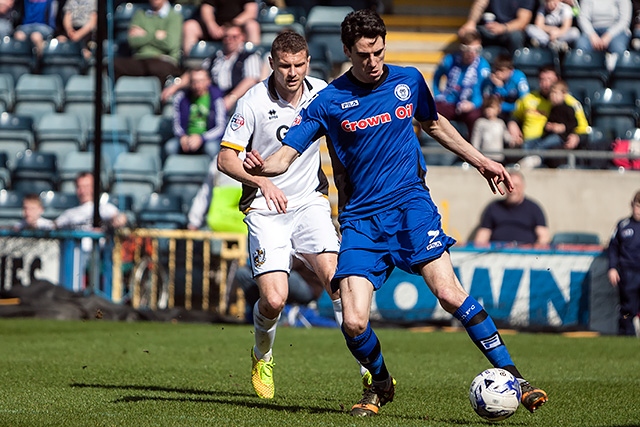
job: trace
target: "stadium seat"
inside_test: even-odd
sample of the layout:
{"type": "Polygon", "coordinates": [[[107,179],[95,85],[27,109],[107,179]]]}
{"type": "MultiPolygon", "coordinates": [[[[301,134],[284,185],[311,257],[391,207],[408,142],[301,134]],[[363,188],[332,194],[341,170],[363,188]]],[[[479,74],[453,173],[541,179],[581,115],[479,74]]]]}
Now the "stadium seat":
{"type": "Polygon", "coordinates": [[[304,25],[306,21],[305,13],[303,9],[299,7],[285,7],[279,8],[275,6],[268,6],[260,9],[258,16],[258,21],[260,25],[261,33],[262,43],[267,45],[271,43],[280,32],[286,29],[292,30],[304,36],[305,34],[305,29],[304,25]]]}
{"type": "MultiPolygon", "coordinates": [[[[102,125],[101,156],[108,156],[102,160],[105,162],[110,161],[109,170],[113,170],[113,163],[121,153],[132,151],[134,144],[134,133],[130,127],[130,123],[126,116],[118,114],[103,114],[102,119],[102,125]]],[[[90,130],[88,136],[88,142],[87,149],[92,152],[94,149],[95,138],[94,131],[90,130]]]]}
{"type": "Polygon", "coordinates": [[[137,225],[137,220],[136,215],[134,209],[134,197],[129,194],[108,194],[108,202],[114,205],[122,212],[127,216],[128,222],[132,227],[137,225]]]}
{"type": "Polygon", "coordinates": [[[523,72],[527,78],[530,86],[537,89],[538,83],[538,75],[539,71],[542,66],[553,65],[556,70],[559,71],[559,58],[553,49],[540,47],[536,48],[530,47],[526,47],[516,50],[513,54],[513,63],[515,68],[523,72]]]}
{"type": "Polygon", "coordinates": [[[21,75],[32,73],[35,69],[35,61],[34,46],[30,40],[20,41],[10,37],[0,38],[0,73],[9,73],[13,78],[15,83],[21,75]]]}
{"type": "Polygon", "coordinates": [[[36,144],[39,152],[52,152],[56,154],[57,158],[61,159],[70,151],[81,151],[85,149],[86,145],[86,138],[79,117],[71,113],[50,113],[43,116],[36,126],[36,144]]]}
{"type": "Polygon", "coordinates": [[[183,204],[183,200],[181,196],[177,194],[152,193],[147,199],[137,214],[137,222],[140,227],[147,228],[176,229],[185,229],[188,221],[183,204]]]}
{"type": "Polygon", "coordinates": [[[307,41],[310,43],[323,43],[330,49],[331,53],[332,65],[338,65],[348,60],[344,53],[340,35],[341,33],[341,23],[346,15],[354,9],[349,6],[325,6],[319,5],[312,7],[308,15],[305,30],[307,41]]]}
{"type": "Polygon", "coordinates": [[[493,45],[482,46],[481,56],[485,58],[489,64],[492,64],[496,57],[500,55],[510,55],[510,51],[504,46],[493,45]]]}
{"type": "Polygon", "coordinates": [[[38,103],[51,103],[56,111],[61,111],[64,103],[64,85],[61,77],[57,75],[48,75],[24,74],[19,77],[16,83],[15,93],[16,99],[16,107],[21,103],[25,102],[38,103]]]}
{"type": "Polygon", "coordinates": [[[309,70],[309,75],[320,78],[328,82],[332,74],[332,62],[330,49],[324,43],[311,42],[313,43],[308,43],[310,57],[309,70]]]}
{"type": "Polygon", "coordinates": [[[10,112],[13,111],[13,107],[15,102],[15,83],[11,74],[6,73],[2,73],[0,76],[0,106],[2,106],[4,111],[10,112]]]}
{"type": "Polygon", "coordinates": [[[113,15],[113,20],[114,36],[116,40],[126,40],[130,22],[136,11],[145,6],[131,2],[124,2],[115,7],[113,15]]]}
{"type": "Polygon", "coordinates": [[[565,244],[578,244],[599,245],[600,241],[599,237],[596,233],[584,232],[556,232],[553,236],[551,242],[552,245],[565,244]]]}
{"type": "Polygon", "coordinates": [[[160,171],[160,165],[158,159],[153,155],[149,153],[131,153],[127,152],[120,154],[114,162],[110,187],[110,193],[114,195],[128,194],[133,197],[134,210],[139,210],[146,199],[150,194],[159,190],[161,184],[160,171]]]}
{"type": "Polygon", "coordinates": [[[606,56],[604,51],[583,52],[581,49],[573,49],[566,53],[561,63],[561,72],[562,78],[566,81],[569,86],[570,92],[584,104],[588,104],[594,92],[601,89],[605,88],[609,77],[609,73],[606,67],[606,56]]]}
{"type": "Polygon", "coordinates": [[[0,192],[0,227],[9,227],[14,225],[22,219],[22,200],[24,196],[22,192],[2,189],[0,192]]]}
{"type": "Polygon", "coordinates": [[[79,205],[79,199],[75,193],[66,193],[55,191],[48,191],[40,194],[40,198],[43,205],[44,211],[42,216],[48,219],[54,220],[64,211],[79,205]]]}
{"type": "Polygon", "coordinates": [[[55,154],[49,153],[44,153],[27,150],[17,154],[12,171],[12,190],[27,193],[39,193],[43,191],[57,191],[57,160],[55,154]]]}
{"type": "Polygon", "coordinates": [[[17,153],[29,149],[35,149],[34,126],[33,118],[27,116],[23,116],[6,113],[0,113],[0,146],[2,151],[6,152],[10,161],[14,158],[17,153]]]}
{"type": "Polygon", "coordinates": [[[40,60],[40,70],[41,74],[50,74],[59,75],[62,79],[65,85],[71,76],[86,73],[87,69],[87,62],[83,56],[81,44],[74,42],[60,42],[55,38],[45,44],[40,60]]]}
{"type": "Polygon", "coordinates": [[[621,91],[631,91],[634,95],[635,98],[640,98],[640,52],[636,51],[625,51],[623,55],[619,56],[615,66],[611,73],[609,80],[609,86],[613,89],[621,91]]]}
{"type": "MultiPolygon", "coordinates": [[[[80,118],[83,128],[86,132],[93,129],[94,125],[94,109],[95,111],[94,97],[96,82],[95,76],[89,75],[75,75],[70,77],[65,86],[65,101],[64,112],[76,114],[80,118]]],[[[110,80],[105,76],[103,80],[102,98],[103,102],[103,113],[108,113],[110,110],[111,95],[110,84],[110,80]]]]}
{"type": "Polygon", "coordinates": [[[626,91],[621,91],[608,88],[594,92],[591,102],[591,121],[592,125],[602,129],[606,135],[608,131],[615,138],[623,138],[625,133],[628,129],[637,127],[639,115],[638,108],[638,102],[633,93],[626,91]]]}
{"type": "Polygon", "coordinates": [[[193,198],[202,184],[206,179],[211,159],[205,155],[193,155],[176,154],[169,155],[165,161],[162,171],[163,182],[162,185],[162,192],[169,194],[177,194],[182,195],[184,201],[190,204],[193,198]]]}
{"type": "MultiPolygon", "coordinates": [[[[76,193],[75,180],[78,174],[82,172],[92,172],[94,168],[94,153],[88,152],[72,151],[67,154],[60,162],[58,166],[58,171],[59,191],[66,193],[76,193]]],[[[100,184],[103,189],[107,189],[111,177],[110,160],[103,157],[101,163],[101,175],[100,184]]]]}
{"type": "Polygon", "coordinates": [[[201,40],[193,46],[189,54],[184,57],[183,61],[185,68],[196,68],[200,66],[204,60],[215,56],[218,51],[222,50],[222,42],[218,41],[209,41],[201,40]]]}
{"type": "Polygon", "coordinates": [[[163,145],[167,141],[173,136],[172,122],[170,118],[164,117],[159,115],[147,114],[140,118],[136,132],[135,147],[135,151],[142,152],[148,152],[160,158],[163,145]]]}
{"type": "Polygon", "coordinates": [[[198,12],[198,6],[194,4],[190,4],[186,3],[182,4],[178,3],[172,6],[174,10],[182,15],[184,21],[195,17],[196,13],[198,12]]]}

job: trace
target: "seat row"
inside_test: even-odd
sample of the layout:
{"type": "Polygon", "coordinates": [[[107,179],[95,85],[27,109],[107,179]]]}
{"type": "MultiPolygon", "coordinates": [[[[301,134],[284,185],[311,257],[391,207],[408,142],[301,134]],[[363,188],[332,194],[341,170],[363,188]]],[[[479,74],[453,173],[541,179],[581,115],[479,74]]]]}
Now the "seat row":
{"type": "MultiPolygon", "coordinates": [[[[103,193],[101,199],[117,206],[121,211],[127,215],[129,227],[185,229],[188,222],[187,216],[189,204],[181,195],[170,193],[152,193],[145,198],[139,209],[135,210],[133,197],[129,195],[118,195],[103,193]]],[[[27,193],[20,191],[0,189],[0,228],[12,227],[23,219],[22,208],[23,199],[27,193]]],[[[75,194],[56,191],[44,191],[39,194],[44,210],[42,216],[53,221],[65,210],[78,206],[79,200],[75,194]]]]}
{"type": "MultiPolygon", "coordinates": [[[[209,157],[205,155],[169,155],[162,166],[157,157],[149,153],[141,152],[127,152],[118,154],[112,166],[101,155],[101,187],[113,195],[131,195],[134,210],[139,210],[150,194],[157,192],[180,195],[189,206],[199,188],[206,179],[210,163],[209,157]]],[[[94,153],[72,151],[58,161],[56,154],[26,150],[11,158],[4,152],[0,152],[0,188],[25,193],[37,193],[49,191],[58,191],[71,194],[75,194],[75,180],[80,172],[92,171],[94,166],[94,153]]]]}

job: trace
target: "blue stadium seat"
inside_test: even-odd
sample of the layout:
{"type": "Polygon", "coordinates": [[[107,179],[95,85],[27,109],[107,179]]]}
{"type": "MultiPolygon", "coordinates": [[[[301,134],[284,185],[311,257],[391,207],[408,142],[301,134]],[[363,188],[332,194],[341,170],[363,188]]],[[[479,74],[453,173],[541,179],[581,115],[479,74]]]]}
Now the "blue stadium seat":
{"type": "Polygon", "coordinates": [[[26,116],[17,115],[6,113],[0,113],[0,146],[2,150],[7,153],[10,161],[14,158],[17,153],[29,149],[35,149],[34,126],[33,118],[26,116]]]}
{"type": "Polygon", "coordinates": [[[60,160],[70,151],[83,151],[86,147],[86,137],[80,119],[77,115],[70,113],[48,113],[43,116],[36,126],[36,144],[39,152],[54,152],[60,160]]]}
{"type": "Polygon", "coordinates": [[[625,133],[628,129],[637,127],[639,116],[638,102],[633,93],[627,91],[623,91],[608,88],[594,92],[591,102],[591,121],[592,125],[602,129],[605,133],[609,132],[613,138],[623,138],[625,133]]]}
{"type": "Polygon", "coordinates": [[[330,49],[324,43],[312,42],[308,44],[310,57],[309,70],[309,75],[320,78],[328,82],[332,74],[332,62],[330,49]]]}
{"type": "Polygon", "coordinates": [[[195,155],[176,154],[169,155],[165,161],[162,171],[163,182],[162,185],[162,192],[169,194],[180,194],[186,202],[190,203],[200,187],[206,179],[211,159],[205,155],[195,155]]]}
{"type": "Polygon", "coordinates": [[[12,226],[22,219],[22,200],[24,196],[22,192],[2,189],[0,192],[0,227],[5,227],[12,226]]]}
{"type": "Polygon", "coordinates": [[[584,104],[588,104],[595,91],[606,88],[609,76],[609,72],[606,66],[606,55],[604,51],[583,52],[581,49],[572,49],[566,53],[561,63],[561,72],[562,78],[566,81],[570,88],[570,92],[584,104]]]}
{"type": "Polygon", "coordinates": [[[635,98],[640,98],[640,52],[636,51],[625,51],[624,54],[618,57],[616,64],[609,78],[609,86],[613,89],[621,91],[628,91],[632,92],[635,98]]]}
{"type": "Polygon", "coordinates": [[[0,106],[3,106],[3,110],[9,112],[13,111],[13,107],[15,102],[15,83],[11,74],[6,73],[2,73],[0,76],[0,106]]]}
{"type": "Polygon", "coordinates": [[[59,75],[65,85],[71,76],[86,73],[88,65],[86,60],[82,52],[82,44],[70,41],[66,42],[60,42],[55,38],[45,44],[40,60],[40,72],[43,74],[52,74],[59,75]]]}
{"type": "Polygon", "coordinates": [[[27,150],[16,156],[15,164],[12,170],[12,190],[27,193],[39,193],[43,191],[57,191],[57,160],[55,154],[49,153],[44,153],[27,150]]]}
{"type": "Polygon", "coordinates": [[[75,193],[66,193],[55,191],[47,191],[40,194],[40,198],[43,205],[44,211],[42,216],[48,219],[54,220],[64,211],[68,209],[73,208],[79,205],[79,199],[75,193]]]}
{"type": "Polygon", "coordinates": [[[177,194],[152,193],[137,214],[137,222],[140,227],[149,228],[174,229],[185,229],[188,222],[183,205],[183,200],[181,196],[177,194]]]}
{"type": "Polygon", "coordinates": [[[120,154],[114,162],[112,178],[110,186],[110,193],[115,195],[124,194],[132,195],[134,199],[134,209],[137,210],[141,208],[142,204],[150,194],[159,190],[161,185],[160,172],[160,165],[158,159],[153,154],[142,152],[126,152],[120,154]]]}
{"type": "Polygon", "coordinates": [[[0,38],[0,73],[6,73],[11,74],[15,83],[21,75],[33,73],[36,64],[35,59],[34,46],[30,40],[20,41],[10,37],[0,38]]]}
{"type": "Polygon", "coordinates": [[[341,23],[345,16],[354,9],[349,6],[323,6],[319,5],[313,7],[308,14],[305,30],[308,42],[319,43],[324,43],[331,50],[332,65],[338,65],[348,60],[344,53],[340,35],[341,31],[341,23]]]}
{"type": "Polygon", "coordinates": [[[582,232],[575,231],[571,232],[556,232],[553,236],[551,242],[552,245],[565,244],[577,244],[600,245],[600,240],[598,234],[589,232],[582,232]]]}
{"type": "Polygon", "coordinates": [[[540,47],[536,48],[532,47],[526,47],[516,50],[513,54],[513,60],[514,68],[518,69],[524,73],[528,81],[530,86],[537,89],[538,83],[538,75],[541,67],[551,65],[559,72],[559,59],[556,52],[549,48],[540,47]]]}

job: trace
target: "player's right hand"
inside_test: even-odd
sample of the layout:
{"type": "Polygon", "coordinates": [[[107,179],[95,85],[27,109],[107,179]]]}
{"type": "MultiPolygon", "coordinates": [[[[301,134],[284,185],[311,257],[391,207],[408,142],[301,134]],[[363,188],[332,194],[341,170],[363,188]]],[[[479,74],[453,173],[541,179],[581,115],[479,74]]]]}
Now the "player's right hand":
{"type": "Polygon", "coordinates": [[[265,178],[260,184],[260,189],[270,211],[271,210],[276,209],[278,213],[286,213],[286,211],[288,200],[284,193],[268,179],[265,178]]]}

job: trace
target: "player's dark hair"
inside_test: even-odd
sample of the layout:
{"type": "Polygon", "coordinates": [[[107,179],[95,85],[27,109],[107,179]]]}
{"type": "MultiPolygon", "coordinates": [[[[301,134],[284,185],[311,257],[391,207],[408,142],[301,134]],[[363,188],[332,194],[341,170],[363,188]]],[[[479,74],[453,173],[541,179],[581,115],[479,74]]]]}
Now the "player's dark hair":
{"type": "Polygon", "coordinates": [[[364,37],[374,39],[380,36],[384,41],[387,33],[385,24],[381,17],[374,11],[370,9],[361,9],[350,13],[346,16],[341,25],[341,42],[350,50],[360,38],[364,37]]]}
{"type": "Polygon", "coordinates": [[[286,53],[295,54],[304,51],[305,53],[305,57],[308,57],[309,53],[307,42],[303,36],[292,30],[284,30],[276,36],[271,47],[271,57],[275,58],[278,53],[286,53]]]}

